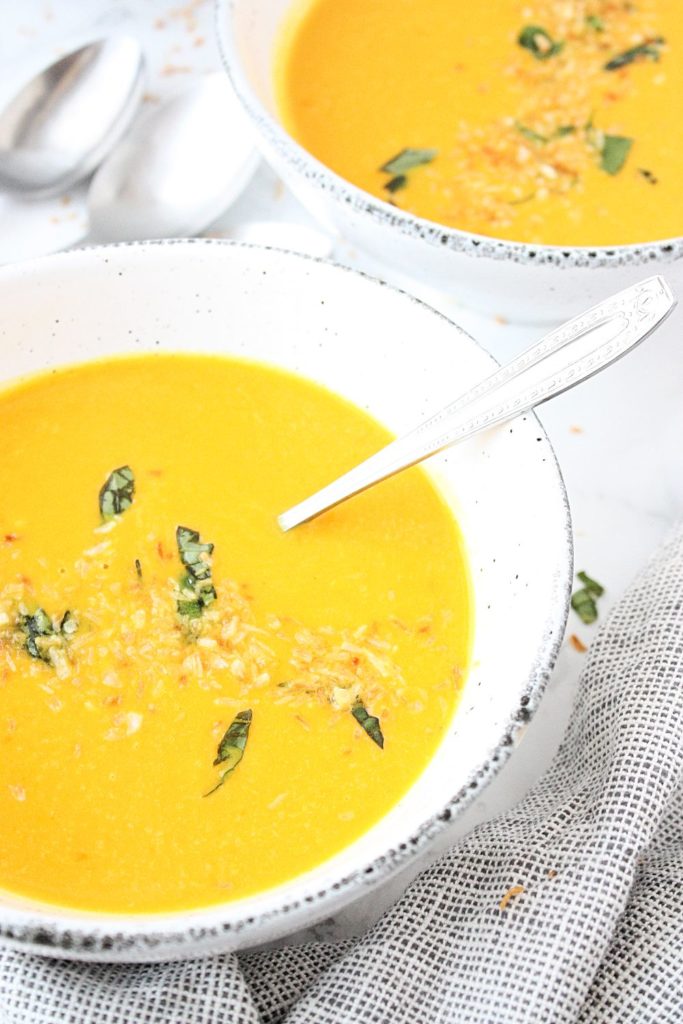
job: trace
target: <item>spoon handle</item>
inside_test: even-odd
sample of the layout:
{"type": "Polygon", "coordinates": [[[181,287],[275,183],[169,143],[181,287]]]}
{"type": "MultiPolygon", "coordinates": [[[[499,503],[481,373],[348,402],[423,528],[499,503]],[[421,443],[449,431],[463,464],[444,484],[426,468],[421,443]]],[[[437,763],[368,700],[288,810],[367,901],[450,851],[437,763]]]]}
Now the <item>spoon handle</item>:
{"type": "Polygon", "coordinates": [[[316,493],[279,516],[278,522],[284,532],[314,517],[355,494],[453,444],[524,413],[589,378],[627,353],[648,336],[674,308],[675,300],[665,280],[654,275],[614,295],[550,332],[540,341],[431,417],[316,493]]]}

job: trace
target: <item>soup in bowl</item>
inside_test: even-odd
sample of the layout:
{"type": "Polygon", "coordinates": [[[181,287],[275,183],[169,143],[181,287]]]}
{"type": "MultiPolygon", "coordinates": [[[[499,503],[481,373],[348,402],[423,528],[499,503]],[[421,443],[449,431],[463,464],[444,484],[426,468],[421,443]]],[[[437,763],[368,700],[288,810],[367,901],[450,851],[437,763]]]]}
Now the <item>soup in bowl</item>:
{"type": "Polygon", "coordinates": [[[150,960],[215,952],[273,939],[360,897],[419,852],[501,766],[536,705],[561,640],[572,571],[567,501],[549,443],[533,415],[400,475],[287,535],[278,530],[276,514],[377,448],[485,374],[492,360],[451,323],[418,302],[358,274],[281,252],[226,244],[189,242],[112,247],[65,254],[2,270],[4,356],[0,398],[5,442],[0,460],[0,731],[4,754],[0,771],[0,939],[25,949],[93,959],[150,960]]]}
{"type": "Polygon", "coordinates": [[[531,5],[516,0],[480,7],[441,0],[361,3],[356,0],[258,0],[254,5],[233,0],[220,5],[218,22],[226,66],[274,165],[315,211],[371,255],[477,306],[522,319],[553,319],[576,312],[615,287],[635,281],[645,262],[673,263],[674,278],[681,266],[683,224],[677,192],[683,161],[676,119],[683,72],[676,55],[683,46],[683,25],[679,5],[668,0],[647,0],[639,5],[601,0],[592,6],[575,0],[560,5],[541,0],[531,5]]]}

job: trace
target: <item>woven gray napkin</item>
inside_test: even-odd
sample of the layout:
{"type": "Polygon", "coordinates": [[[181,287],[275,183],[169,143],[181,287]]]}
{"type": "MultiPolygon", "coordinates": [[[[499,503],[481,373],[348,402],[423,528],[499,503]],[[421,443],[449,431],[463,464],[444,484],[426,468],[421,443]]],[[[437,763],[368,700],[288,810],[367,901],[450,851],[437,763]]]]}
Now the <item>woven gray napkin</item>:
{"type": "Polygon", "coordinates": [[[563,745],[546,775],[516,808],[474,830],[423,875],[363,938],[338,944],[318,944],[166,965],[114,966],[53,961],[6,950],[0,952],[0,1020],[5,1024],[322,1024],[516,1024],[520,1022],[683,1023],[683,528],[664,546],[606,621],[588,655],[573,715],[563,745]]]}

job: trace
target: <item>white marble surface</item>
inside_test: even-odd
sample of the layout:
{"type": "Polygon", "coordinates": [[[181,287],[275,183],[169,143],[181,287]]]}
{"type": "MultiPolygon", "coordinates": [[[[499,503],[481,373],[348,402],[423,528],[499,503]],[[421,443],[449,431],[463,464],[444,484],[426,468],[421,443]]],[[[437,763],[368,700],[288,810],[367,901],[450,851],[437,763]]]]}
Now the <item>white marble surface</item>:
{"type": "MultiPolygon", "coordinates": [[[[601,376],[554,401],[540,416],[553,442],[564,475],[573,512],[577,569],[585,568],[608,588],[600,607],[603,615],[683,510],[683,309],[679,309],[662,329],[633,354],[601,376]]],[[[176,4],[171,0],[131,0],[127,6],[106,0],[30,0],[14,5],[5,0],[0,5],[0,98],[30,68],[86,38],[99,26],[124,18],[145,42],[151,68],[145,104],[153,104],[195,75],[220,66],[213,36],[213,10],[210,0],[176,4]]],[[[459,835],[519,800],[551,760],[564,730],[584,658],[566,642],[542,706],[507,766],[476,802],[432,848],[434,857],[459,835]]],[[[0,263],[53,251],[77,241],[88,229],[82,188],[60,199],[29,204],[0,194],[0,263]]],[[[264,165],[242,197],[207,233],[226,237],[241,234],[256,221],[282,222],[272,238],[273,244],[325,248],[325,239],[283,227],[289,223],[315,230],[313,222],[264,165]]],[[[535,339],[537,331],[489,320],[455,305],[447,296],[413,289],[452,317],[500,359],[506,359],[535,339]]],[[[300,937],[338,937],[360,929],[403,889],[413,868],[360,907],[354,906],[300,937]]],[[[338,239],[334,254],[339,260],[377,272],[338,239]]],[[[572,615],[568,629],[589,645],[595,629],[584,626],[572,615]]]]}

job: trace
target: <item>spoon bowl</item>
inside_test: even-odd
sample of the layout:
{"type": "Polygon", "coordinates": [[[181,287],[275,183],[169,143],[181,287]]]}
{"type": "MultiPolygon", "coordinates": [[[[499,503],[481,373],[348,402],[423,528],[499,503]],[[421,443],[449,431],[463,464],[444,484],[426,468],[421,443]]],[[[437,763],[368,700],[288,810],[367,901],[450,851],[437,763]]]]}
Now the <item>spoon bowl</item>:
{"type": "Polygon", "coordinates": [[[0,114],[0,185],[30,198],[45,198],[59,194],[90,174],[126,131],[139,104],[145,77],[143,53],[139,42],[131,36],[116,34],[82,46],[43,69],[21,88],[0,114]]]}
{"type": "Polygon", "coordinates": [[[218,73],[205,76],[138,121],[127,136],[106,159],[95,174],[88,195],[90,222],[89,240],[123,241],[190,236],[201,231],[220,215],[241,192],[255,169],[258,159],[252,143],[250,129],[225,76],[218,73]]]}

